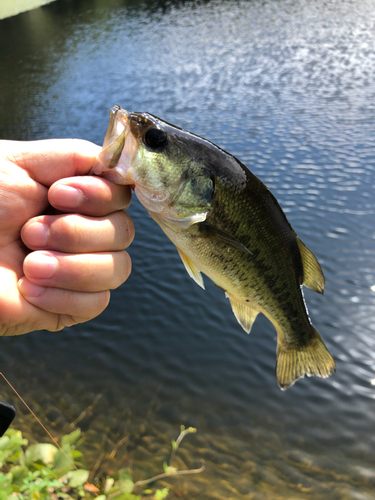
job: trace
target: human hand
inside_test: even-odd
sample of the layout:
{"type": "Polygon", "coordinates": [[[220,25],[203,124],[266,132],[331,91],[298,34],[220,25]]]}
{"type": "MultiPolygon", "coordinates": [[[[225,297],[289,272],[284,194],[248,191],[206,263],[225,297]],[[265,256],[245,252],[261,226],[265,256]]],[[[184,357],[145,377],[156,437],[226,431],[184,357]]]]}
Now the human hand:
{"type": "Polygon", "coordinates": [[[76,139],[61,139],[28,142],[0,141],[0,335],[17,335],[40,329],[55,331],[94,318],[104,310],[109,303],[110,289],[116,288],[126,280],[131,270],[130,256],[122,249],[129,247],[134,235],[132,220],[123,210],[130,206],[131,192],[127,186],[117,186],[101,178],[87,175],[93,165],[100,148],[92,143],[76,139]],[[62,212],[62,215],[45,215],[51,206],[62,212]]]}

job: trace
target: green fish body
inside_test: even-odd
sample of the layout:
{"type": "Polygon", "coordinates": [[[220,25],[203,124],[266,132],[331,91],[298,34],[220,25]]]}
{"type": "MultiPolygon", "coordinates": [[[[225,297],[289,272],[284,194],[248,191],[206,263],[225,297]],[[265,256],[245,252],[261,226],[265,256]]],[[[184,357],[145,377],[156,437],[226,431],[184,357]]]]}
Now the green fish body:
{"type": "Polygon", "coordinates": [[[235,317],[248,334],[258,314],[263,313],[273,324],[277,332],[276,375],[279,386],[284,390],[305,375],[327,377],[335,370],[334,360],[310,321],[302,294],[301,284],[323,294],[325,282],[322,271],[315,257],[298,238],[277,201],[268,188],[237,159],[207,140],[171,125],[148,113],[130,113],[116,106],[111,110],[109,125],[102,149],[92,173],[101,175],[116,183],[132,185],[138,198],[176,247],[189,275],[204,289],[202,273],[209,277],[229,298],[235,317]]]}

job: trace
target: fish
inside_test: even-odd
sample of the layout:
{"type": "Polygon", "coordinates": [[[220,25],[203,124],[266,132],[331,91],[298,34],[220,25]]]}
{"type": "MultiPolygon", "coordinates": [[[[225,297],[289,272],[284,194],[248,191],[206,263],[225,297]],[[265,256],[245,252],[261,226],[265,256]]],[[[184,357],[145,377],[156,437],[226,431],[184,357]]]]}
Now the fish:
{"type": "Polygon", "coordinates": [[[276,363],[276,380],[283,391],[305,376],[329,377],[336,369],[335,362],[318,332],[311,323],[302,292],[303,285],[323,295],[325,284],[325,278],[316,257],[298,237],[276,199],[264,183],[235,157],[208,140],[171,124],[147,112],[129,112],[117,105],[111,109],[109,123],[102,149],[91,172],[117,184],[131,186],[140,202],[176,247],[188,274],[200,287],[204,288],[203,274],[212,280],[216,286],[224,291],[236,318],[244,330],[249,333],[256,318],[260,312],[271,321],[277,332],[276,363]]]}

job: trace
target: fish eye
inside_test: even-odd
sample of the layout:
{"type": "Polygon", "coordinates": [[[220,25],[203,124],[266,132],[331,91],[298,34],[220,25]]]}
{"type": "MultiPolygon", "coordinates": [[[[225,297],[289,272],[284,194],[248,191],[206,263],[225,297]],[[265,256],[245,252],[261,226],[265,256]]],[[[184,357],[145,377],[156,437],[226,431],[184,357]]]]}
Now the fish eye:
{"type": "Polygon", "coordinates": [[[148,146],[152,149],[157,149],[163,146],[164,146],[167,141],[167,134],[162,130],[158,128],[154,127],[150,127],[146,132],[144,138],[144,140],[147,146],[148,146]]]}

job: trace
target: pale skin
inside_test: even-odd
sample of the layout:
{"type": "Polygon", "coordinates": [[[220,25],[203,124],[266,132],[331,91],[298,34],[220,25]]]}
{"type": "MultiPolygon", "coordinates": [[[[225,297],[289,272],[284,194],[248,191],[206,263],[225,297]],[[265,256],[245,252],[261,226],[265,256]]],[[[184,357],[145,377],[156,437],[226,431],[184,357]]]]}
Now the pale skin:
{"type": "Polygon", "coordinates": [[[28,142],[0,141],[0,335],[18,335],[41,329],[56,331],[68,326],[87,321],[99,315],[108,305],[111,290],[121,285],[129,276],[131,269],[131,259],[124,249],[129,246],[134,236],[134,228],[130,218],[123,210],[130,206],[131,192],[128,186],[118,186],[101,178],[88,175],[101,148],[87,141],[71,139],[60,139],[28,142]],[[45,215],[51,212],[51,206],[63,213],[57,215],[45,215]]]}

